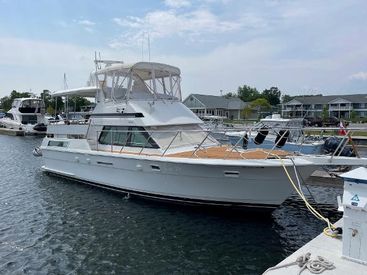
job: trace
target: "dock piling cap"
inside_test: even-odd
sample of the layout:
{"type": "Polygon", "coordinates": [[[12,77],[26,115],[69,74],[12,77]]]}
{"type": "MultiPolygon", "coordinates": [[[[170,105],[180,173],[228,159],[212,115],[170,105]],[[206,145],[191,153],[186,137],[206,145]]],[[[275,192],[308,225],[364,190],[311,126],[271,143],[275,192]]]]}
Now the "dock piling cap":
{"type": "Polygon", "coordinates": [[[347,172],[340,175],[338,175],[346,180],[354,182],[367,184],[367,168],[363,167],[360,167],[347,172]]]}

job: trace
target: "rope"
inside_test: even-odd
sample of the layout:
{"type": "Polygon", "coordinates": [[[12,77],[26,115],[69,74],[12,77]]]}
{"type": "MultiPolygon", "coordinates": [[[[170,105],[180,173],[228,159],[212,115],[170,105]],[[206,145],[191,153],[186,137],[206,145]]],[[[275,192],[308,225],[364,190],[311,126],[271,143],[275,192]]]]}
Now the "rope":
{"type": "Polygon", "coordinates": [[[307,253],[304,255],[300,256],[293,262],[288,263],[281,265],[276,266],[268,268],[263,274],[263,275],[268,272],[272,270],[280,269],[281,268],[288,267],[293,265],[297,265],[302,268],[303,268],[308,261],[309,261],[311,254],[312,253],[307,253]]]}
{"type": "Polygon", "coordinates": [[[306,269],[308,269],[309,272],[313,274],[320,274],[326,270],[331,270],[335,269],[335,267],[333,263],[327,260],[323,257],[319,256],[317,256],[317,258],[313,260],[308,261],[302,268],[298,273],[298,275],[299,275],[306,269]]]}
{"type": "MultiPolygon", "coordinates": [[[[309,203],[307,199],[304,195],[302,191],[297,186],[294,182],[287,169],[283,159],[278,155],[274,153],[269,152],[270,155],[274,156],[279,159],[284,170],[290,182],[297,193],[301,198],[304,202],[307,208],[317,219],[325,221],[328,225],[327,228],[331,230],[335,229],[335,228],[330,222],[328,218],[326,218],[322,215],[309,203]]],[[[298,175],[296,170],[295,168],[295,172],[297,180],[299,180],[298,175]]],[[[294,168],[296,164],[292,161],[294,168]]],[[[298,183],[300,187],[300,183],[298,181],[298,183]]]]}
{"type": "Polygon", "coordinates": [[[307,269],[310,273],[315,274],[320,274],[326,270],[331,270],[335,269],[335,267],[333,263],[320,256],[317,256],[316,259],[311,260],[311,253],[309,252],[305,254],[300,256],[293,262],[288,263],[268,268],[263,274],[263,275],[269,271],[287,267],[295,265],[298,265],[300,268],[298,275],[300,275],[303,271],[307,269]]]}

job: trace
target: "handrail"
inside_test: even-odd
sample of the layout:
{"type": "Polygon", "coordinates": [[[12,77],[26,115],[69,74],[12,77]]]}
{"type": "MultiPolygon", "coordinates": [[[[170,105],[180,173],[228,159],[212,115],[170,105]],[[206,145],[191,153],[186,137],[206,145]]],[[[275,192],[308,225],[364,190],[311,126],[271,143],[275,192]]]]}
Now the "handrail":
{"type": "Polygon", "coordinates": [[[162,154],[161,157],[163,157],[169,148],[172,144],[175,139],[181,131],[177,131],[175,135],[172,140],[171,140],[169,144],[162,154]]]}
{"type": "Polygon", "coordinates": [[[201,146],[205,141],[210,134],[212,132],[208,132],[204,139],[202,140],[198,146],[193,152],[191,156],[191,157],[195,155],[196,157],[196,153],[201,146]]]}

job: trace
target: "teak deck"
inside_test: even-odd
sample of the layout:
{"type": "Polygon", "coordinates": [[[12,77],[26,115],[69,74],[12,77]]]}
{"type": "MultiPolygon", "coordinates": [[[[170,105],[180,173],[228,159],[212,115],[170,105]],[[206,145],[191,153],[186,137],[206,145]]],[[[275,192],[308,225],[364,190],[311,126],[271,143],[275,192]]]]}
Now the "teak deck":
{"type": "MultiPolygon", "coordinates": [[[[231,147],[227,146],[215,146],[217,147],[201,148],[196,151],[192,150],[178,153],[165,154],[164,157],[187,158],[217,159],[229,159],[233,160],[240,159],[274,159],[278,156],[283,158],[289,156],[294,155],[293,153],[282,150],[275,150],[261,149],[247,150],[239,152],[235,150],[231,151],[231,147]]],[[[140,153],[136,152],[127,151],[123,150],[124,151],[112,151],[115,153],[132,154],[136,155],[153,156],[162,156],[159,154],[151,154],[143,152],[140,153]]]]}
{"type": "Polygon", "coordinates": [[[238,152],[234,150],[230,153],[230,148],[226,146],[219,146],[217,147],[205,148],[198,150],[193,155],[194,151],[190,151],[177,153],[173,154],[168,154],[165,156],[171,157],[194,158],[224,159],[257,159],[276,158],[275,154],[276,155],[282,157],[293,155],[291,153],[283,150],[271,150],[273,151],[260,149],[252,150],[247,150],[242,152],[238,152]]]}

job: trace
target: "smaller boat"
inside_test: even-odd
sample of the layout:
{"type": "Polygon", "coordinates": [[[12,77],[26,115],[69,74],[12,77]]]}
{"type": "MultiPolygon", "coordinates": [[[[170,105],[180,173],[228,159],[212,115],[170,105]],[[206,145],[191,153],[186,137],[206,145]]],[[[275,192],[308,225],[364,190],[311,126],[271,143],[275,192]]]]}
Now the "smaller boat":
{"type": "Polygon", "coordinates": [[[229,137],[230,143],[233,145],[240,145],[246,149],[252,149],[256,148],[269,149],[281,148],[283,150],[291,152],[299,152],[305,154],[322,154],[324,142],[320,137],[320,139],[308,137],[305,136],[302,127],[303,123],[302,119],[287,119],[281,118],[279,114],[274,114],[272,115],[260,120],[261,121],[245,131],[241,131],[233,132],[235,131],[227,132],[225,135],[229,137]]]}
{"type": "Polygon", "coordinates": [[[25,134],[45,134],[47,130],[47,126],[48,122],[44,114],[44,104],[42,100],[37,98],[16,98],[13,102],[10,111],[6,112],[4,117],[0,119],[0,126],[4,128],[13,129],[19,131],[24,131],[25,134]]]}

